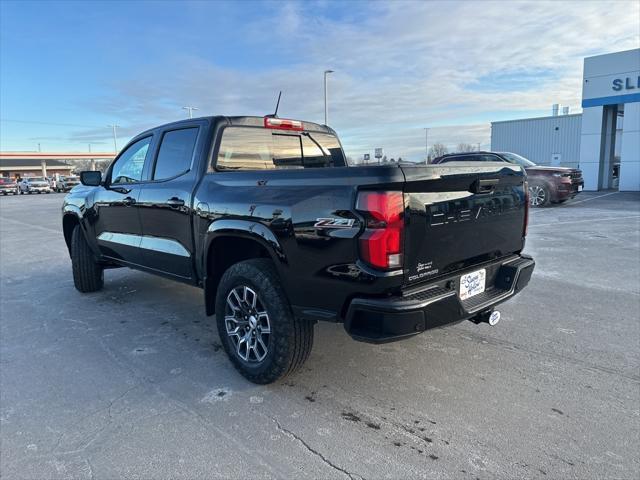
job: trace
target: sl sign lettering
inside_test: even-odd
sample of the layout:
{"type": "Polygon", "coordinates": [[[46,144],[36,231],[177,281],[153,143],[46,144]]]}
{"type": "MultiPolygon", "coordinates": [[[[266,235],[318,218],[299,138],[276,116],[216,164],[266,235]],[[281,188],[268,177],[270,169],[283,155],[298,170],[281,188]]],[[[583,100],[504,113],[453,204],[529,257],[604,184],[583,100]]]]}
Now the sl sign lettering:
{"type": "Polygon", "coordinates": [[[617,78],[612,81],[612,89],[615,91],[627,90],[640,89],[640,76],[635,79],[635,83],[634,85],[633,80],[630,76],[623,79],[621,78],[617,78]]]}

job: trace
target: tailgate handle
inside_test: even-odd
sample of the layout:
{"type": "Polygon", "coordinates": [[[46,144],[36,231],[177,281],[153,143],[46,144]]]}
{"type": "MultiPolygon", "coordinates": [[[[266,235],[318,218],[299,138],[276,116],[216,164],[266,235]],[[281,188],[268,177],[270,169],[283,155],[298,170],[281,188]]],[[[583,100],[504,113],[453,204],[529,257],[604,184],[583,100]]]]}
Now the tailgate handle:
{"type": "Polygon", "coordinates": [[[473,183],[471,191],[474,193],[487,193],[493,191],[495,187],[499,182],[499,179],[480,179],[473,183]]]}

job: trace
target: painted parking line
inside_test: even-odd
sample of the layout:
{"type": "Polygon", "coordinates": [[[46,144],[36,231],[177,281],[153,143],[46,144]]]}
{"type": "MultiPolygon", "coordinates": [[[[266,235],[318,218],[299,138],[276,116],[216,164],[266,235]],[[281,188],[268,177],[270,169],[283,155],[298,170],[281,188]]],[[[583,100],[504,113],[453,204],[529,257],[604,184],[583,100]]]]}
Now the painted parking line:
{"type": "Polygon", "coordinates": [[[559,224],[564,225],[580,223],[592,223],[596,222],[598,223],[606,221],[626,220],[634,218],[636,219],[640,219],[640,215],[634,215],[632,216],[625,216],[613,217],[597,218],[581,220],[565,221],[559,221],[551,223],[537,224],[530,224],[528,228],[547,226],[556,226],[559,224]]]}
{"type": "Polygon", "coordinates": [[[604,197],[621,193],[617,191],[615,192],[611,192],[604,194],[592,197],[586,198],[582,200],[574,201],[569,201],[571,202],[559,205],[555,205],[549,208],[541,209],[539,208],[535,210],[535,214],[540,214],[544,212],[553,212],[559,209],[568,208],[575,205],[604,197]]]}
{"type": "Polygon", "coordinates": [[[27,226],[27,227],[48,232],[52,232],[56,234],[60,234],[62,229],[54,229],[37,225],[32,224],[9,218],[5,217],[0,217],[0,221],[5,222],[11,223],[22,226],[27,226]]]}
{"type": "Polygon", "coordinates": [[[569,204],[565,205],[567,207],[581,203],[586,202],[600,198],[606,197],[611,195],[615,195],[620,193],[622,192],[612,192],[596,196],[573,202],[569,204]]]}

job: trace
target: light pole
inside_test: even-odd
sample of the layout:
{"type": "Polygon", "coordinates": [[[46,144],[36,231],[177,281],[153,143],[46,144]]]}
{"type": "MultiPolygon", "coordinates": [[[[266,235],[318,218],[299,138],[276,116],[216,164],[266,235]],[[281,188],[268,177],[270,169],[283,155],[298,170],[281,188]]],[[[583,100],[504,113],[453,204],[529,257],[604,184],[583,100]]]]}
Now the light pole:
{"type": "Polygon", "coordinates": [[[335,72],[332,70],[325,70],[324,73],[324,105],[325,115],[324,121],[325,125],[328,125],[328,98],[327,79],[327,75],[335,72]]]}
{"type": "Polygon", "coordinates": [[[426,151],[425,164],[428,163],[428,158],[429,154],[428,149],[428,134],[429,128],[424,128],[425,132],[425,147],[426,151]]]}
{"type": "Polygon", "coordinates": [[[193,118],[193,112],[194,110],[198,110],[198,108],[194,106],[183,106],[182,109],[188,110],[190,119],[193,118]]]}
{"type": "Polygon", "coordinates": [[[107,125],[107,126],[112,128],[113,137],[114,145],[114,152],[116,153],[118,152],[117,145],[117,136],[116,129],[120,127],[119,125],[115,124],[109,124],[111,125],[107,125]]]}

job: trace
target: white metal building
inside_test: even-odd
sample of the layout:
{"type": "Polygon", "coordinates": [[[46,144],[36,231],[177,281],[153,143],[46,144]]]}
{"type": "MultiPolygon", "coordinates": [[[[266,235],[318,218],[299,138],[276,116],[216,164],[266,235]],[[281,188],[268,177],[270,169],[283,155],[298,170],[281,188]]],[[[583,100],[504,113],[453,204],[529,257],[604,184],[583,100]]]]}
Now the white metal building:
{"type": "Polygon", "coordinates": [[[578,166],[582,169],[585,182],[585,190],[596,190],[618,188],[622,191],[640,191],[640,49],[626,51],[584,58],[582,102],[583,113],[576,115],[557,115],[557,105],[553,116],[492,123],[491,149],[495,151],[511,151],[522,155],[537,163],[544,165],[578,166]]]}
{"type": "Polygon", "coordinates": [[[514,152],[527,158],[540,165],[548,165],[574,167],[578,167],[580,156],[581,114],[569,114],[565,115],[512,120],[492,123],[491,134],[491,150],[498,151],[514,152]]]}

